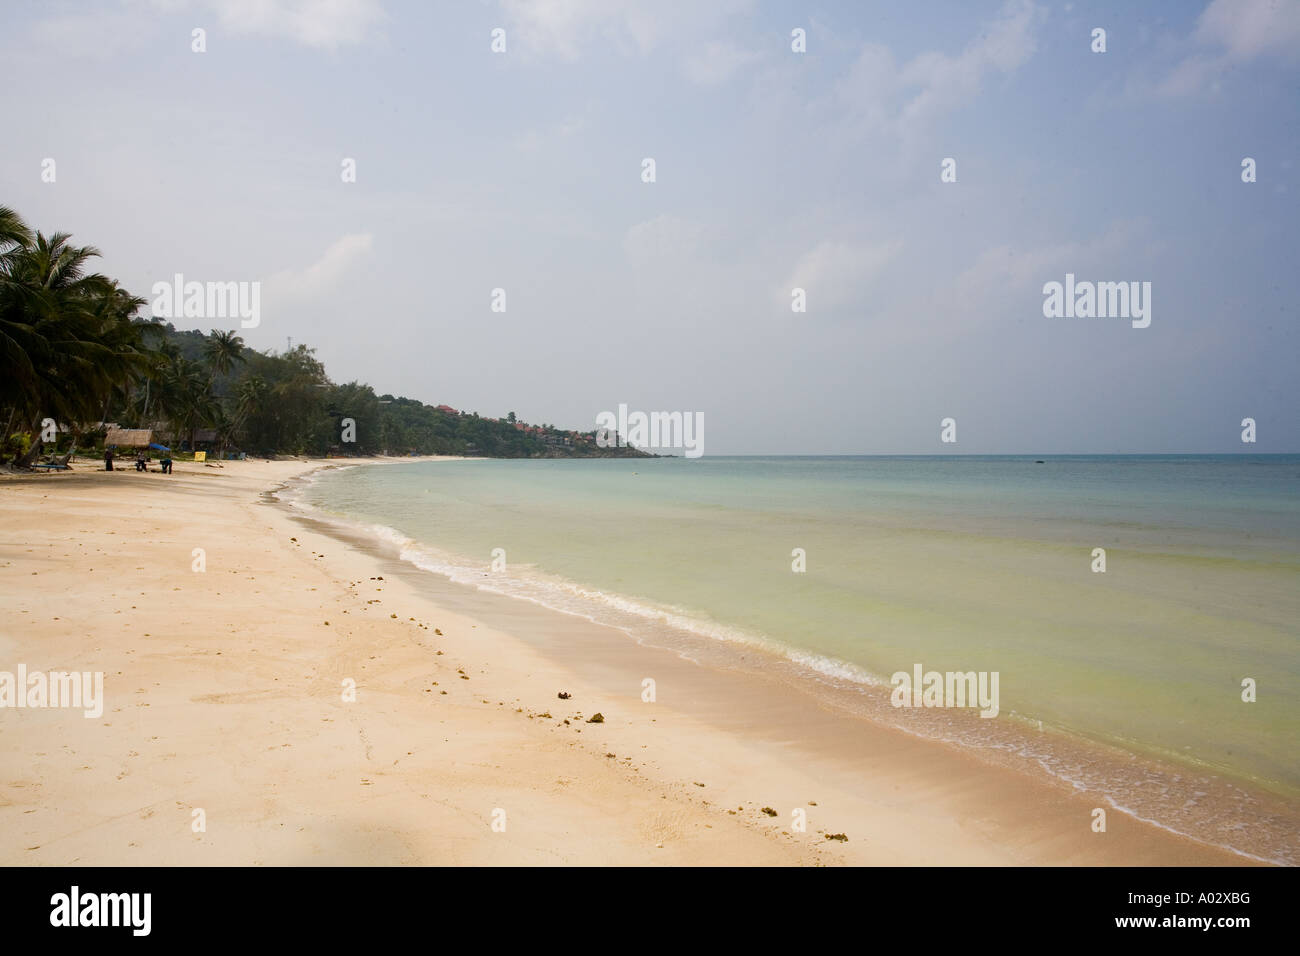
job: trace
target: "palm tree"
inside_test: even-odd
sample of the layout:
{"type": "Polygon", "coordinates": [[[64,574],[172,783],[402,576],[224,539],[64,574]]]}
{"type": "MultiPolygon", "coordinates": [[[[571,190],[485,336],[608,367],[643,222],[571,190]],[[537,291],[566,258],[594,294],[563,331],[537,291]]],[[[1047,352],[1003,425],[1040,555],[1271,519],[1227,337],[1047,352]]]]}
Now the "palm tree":
{"type": "MultiPolygon", "coordinates": [[[[38,434],[42,417],[77,425],[103,416],[107,403],[147,369],[148,357],[141,349],[139,330],[130,319],[144,302],[121,289],[112,279],[85,271],[89,260],[100,255],[94,247],[72,246],[68,233],[32,234],[12,210],[0,207],[0,356],[8,373],[0,381],[0,407],[10,408],[10,423],[16,416],[23,426],[38,434]]],[[[42,449],[39,437],[18,464],[28,465],[42,449]]]]}
{"type": "Polygon", "coordinates": [[[235,409],[230,425],[231,435],[237,435],[243,432],[251,415],[263,407],[269,392],[269,387],[264,379],[256,375],[250,375],[241,382],[237,391],[235,409]]]}
{"type": "Polygon", "coordinates": [[[27,245],[32,239],[30,230],[15,211],[8,207],[0,206],[0,263],[5,262],[4,256],[11,255],[14,249],[27,245]]]}
{"type": "Polygon", "coordinates": [[[244,361],[243,351],[244,345],[243,339],[232,331],[220,331],[213,329],[204,343],[204,353],[211,371],[210,381],[214,381],[216,376],[228,373],[234,365],[244,361]]]}
{"type": "Polygon", "coordinates": [[[220,408],[199,365],[177,355],[163,370],[157,385],[156,403],[163,413],[172,423],[174,435],[179,436],[188,433],[190,449],[194,450],[196,433],[200,426],[216,421],[220,414],[220,408]]]}
{"type": "MultiPolygon", "coordinates": [[[[10,371],[7,377],[9,388],[0,383],[0,403],[8,404],[9,392],[19,388],[19,378],[30,381],[30,362],[19,342],[14,337],[11,321],[18,313],[20,289],[10,277],[13,264],[20,250],[32,241],[30,230],[14,210],[0,205],[0,361],[10,371]]],[[[0,436],[0,448],[7,442],[14,415],[17,411],[16,405],[10,405],[10,412],[4,434],[0,436]]]]}

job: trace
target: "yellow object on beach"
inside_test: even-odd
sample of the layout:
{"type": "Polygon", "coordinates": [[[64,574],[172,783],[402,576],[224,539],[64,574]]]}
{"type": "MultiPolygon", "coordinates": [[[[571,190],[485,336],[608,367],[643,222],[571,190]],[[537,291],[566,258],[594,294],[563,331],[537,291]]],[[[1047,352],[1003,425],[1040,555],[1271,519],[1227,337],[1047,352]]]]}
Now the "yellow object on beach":
{"type": "Polygon", "coordinates": [[[202,462],[206,461],[206,451],[196,451],[194,454],[194,462],[202,462]]]}

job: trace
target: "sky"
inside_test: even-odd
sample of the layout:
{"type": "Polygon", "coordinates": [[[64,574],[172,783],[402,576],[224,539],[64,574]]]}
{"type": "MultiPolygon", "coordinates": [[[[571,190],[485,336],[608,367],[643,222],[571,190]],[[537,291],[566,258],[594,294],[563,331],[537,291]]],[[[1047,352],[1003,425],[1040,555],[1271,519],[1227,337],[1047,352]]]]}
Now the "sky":
{"type": "Polygon", "coordinates": [[[603,410],[679,411],[704,418],[706,454],[1300,453],[1297,308],[1300,0],[1056,3],[527,0],[414,4],[394,0],[53,0],[0,6],[1,201],[45,233],[61,229],[104,252],[98,269],[148,299],[157,281],[260,282],[259,325],[220,316],[173,320],[178,328],[234,328],[257,349],[311,345],[333,379],[481,413],[590,430],[603,410]],[[1044,315],[1045,283],[1150,282],[1150,321],[1044,315]],[[1242,419],[1255,419],[1256,443],[1242,443],[1242,419]]]}

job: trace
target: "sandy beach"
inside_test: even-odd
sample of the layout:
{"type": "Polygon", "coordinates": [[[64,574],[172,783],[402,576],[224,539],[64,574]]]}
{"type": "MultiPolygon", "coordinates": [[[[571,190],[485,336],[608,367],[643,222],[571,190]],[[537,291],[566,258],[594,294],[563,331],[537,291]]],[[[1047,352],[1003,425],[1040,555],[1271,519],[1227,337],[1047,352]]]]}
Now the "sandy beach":
{"type": "Polygon", "coordinates": [[[295,477],[338,461],[177,463],[174,475],[103,472],[100,462],[77,461],[74,472],[0,480],[0,669],[103,671],[105,704],[99,720],[68,708],[0,710],[0,861],[7,865],[556,865],[959,865],[1242,864],[1250,861],[1110,810],[1105,834],[1090,829],[1096,796],[832,710],[754,670],[719,670],[632,641],[610,627],[433,579],[369,544],[294,515],[270,494],[295,477]],[[660,689],[653,704],[640,698],[647,674],[660,689]]]}

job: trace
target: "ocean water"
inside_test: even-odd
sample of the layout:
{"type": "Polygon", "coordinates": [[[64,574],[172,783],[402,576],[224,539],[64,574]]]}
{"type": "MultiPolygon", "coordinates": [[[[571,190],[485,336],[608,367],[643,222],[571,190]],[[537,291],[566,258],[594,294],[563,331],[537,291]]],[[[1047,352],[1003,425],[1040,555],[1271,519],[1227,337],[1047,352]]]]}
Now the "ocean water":
{"type": "Polygon", "coordinates": [[[909,721],[913,731],[1027,758],[1078,786],[1105,790],[1114,803],[1164,825],[1268,859],[1295,862],[1299,838],[1290,815],[1300,790],[1300,456],[1067,457],[813,457],[438,462],[336,469],[320,474],[293,496],[298,506],[388,539],[414,567],[622,627],[633,639],[670,646],[759,647],[783,672],[887,702],[890,674],[911,669],[998,672],[1001,714],[992,721],[950,712],[926,724],[918,714],[876,705],[874,717],[909,721]],[[1125,754],[1159,762],[1155,770],[1122,764],[1125,754]],[[1245,678],[1256,681],[1256,702],[1241,700],[1245,678]],[[1105,548],[1105,573],[1093,572],[1095,548],[1105,548]],[[803,549],[806,571],[792,571],[794,549],[803,549]],[[1070,743],[1100,744],[1113,760],[1070,743]]]}

